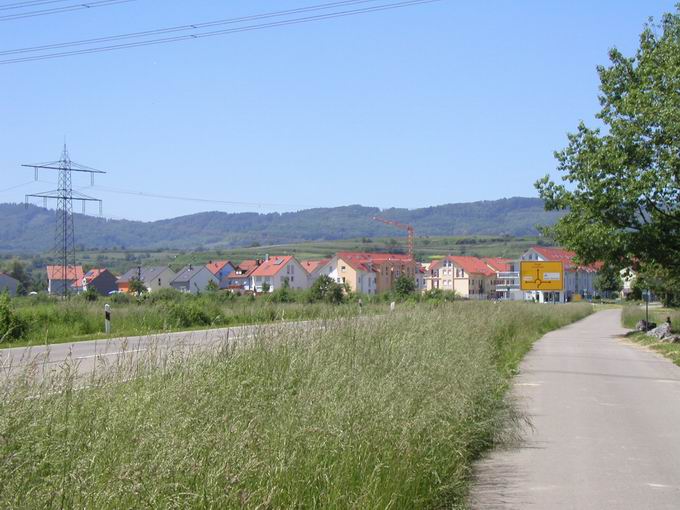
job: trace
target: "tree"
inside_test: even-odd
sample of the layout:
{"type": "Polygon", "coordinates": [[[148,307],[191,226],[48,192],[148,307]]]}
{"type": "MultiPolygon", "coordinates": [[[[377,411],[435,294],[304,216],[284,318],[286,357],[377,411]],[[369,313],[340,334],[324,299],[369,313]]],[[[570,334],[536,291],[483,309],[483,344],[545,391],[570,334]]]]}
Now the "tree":
{"type": "Polygon", "coordinates": [[[30,275],[26,271],[24,265],[18,260],[14,259],[11,264],[8,274],[13,278],[19,281],[20,285],[17,289],[17,293],[20,295],[25,295],[31,287],[31,279],[30,275]]]}
{"type": "Polygon", "coordinates": [[[594,284],[595,289],[602,293],[603,295],[607,296],[612,293],[617,293],[621,291],[623,284],[619,270],[611,265],[604,265],[599,271],[595,279],[594,284]]]}
{"type": "Polygon", "coordinates": [[[129,282],[129,292],[138,296],[147,292],[148,292],[148,289],[144,283],[144,282],[137,278],[132,278],[129,282]]]}
{"type": "Polygon", "coordinates": [[[412,278],[404,274],[403,274],[397,278],[395,282],[395,291],[398,296],[403,298],[415,293],[416,287],[415,280],[412,278]]]}
{"type": "Polygon", "coordinates": [[[210,280],[207,285],[206,287],[206,291],[209,292],[213,293],[219,291],[219,286],[214,280],[210,280]]]}
{"type": "Polygon", "coordinates": [[[344,290],[343,286],[335,282],[333,279],[326,275],[322,275],[315,280],[310,289],[309,294],[312,301],[325,301],[330,303],[339,304],[344,300],[344,290]]]}
{"type": "Polygon", "coordinates": [[[661,25],[647,25],[640,37],[640,45],[635,55],[628,58],[615,49],[608,54],[612,65],[599,67],[601,109],[597,116],[604,126],[603,130],[590,128],[581,123],[576,132],[568,135],[568,146],[555,154],[564,184],[556,184],[547,176],[535,184],[548,210],[563,210],[568,212],[548,232],[559,242],[577,253],[581,261],[586,263],[602,260],[614,268],[634,267],[637,271],[652,267],[662,270],[675,277],[680,274],[680,11],[664,15],[661,25]]]}

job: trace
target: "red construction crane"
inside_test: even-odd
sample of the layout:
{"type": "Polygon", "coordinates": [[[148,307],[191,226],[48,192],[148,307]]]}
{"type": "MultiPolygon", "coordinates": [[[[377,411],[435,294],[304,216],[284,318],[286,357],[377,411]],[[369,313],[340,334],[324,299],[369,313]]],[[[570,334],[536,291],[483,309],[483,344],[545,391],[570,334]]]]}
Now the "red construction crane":
{"type": "Polygon", "coordinates": [[[381,217],[375,217],[371,218],[376,221],[377,221],[394,226],[400,229],[407,231],[408,253],[409,257],[414,261],[414,240],[415,234],[414,227],[410,225],[403,224],[399,222],[392,220],[388,220],[381,217]]]}

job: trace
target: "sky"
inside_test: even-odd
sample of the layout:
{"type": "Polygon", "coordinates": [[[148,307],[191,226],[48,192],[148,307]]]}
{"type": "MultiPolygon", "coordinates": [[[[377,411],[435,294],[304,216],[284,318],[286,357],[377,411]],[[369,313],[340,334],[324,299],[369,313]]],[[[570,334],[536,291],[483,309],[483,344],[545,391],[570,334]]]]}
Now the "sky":
{"type": "MultiPolygon", "coordinates": [[[[632,56],[646,20],[674,10],[674,1],[440,1],[392,10],[144,47],[20,63],[0,65],[0,202],[23,202],[25,194],[54,189],[55,172],[43,171],[34,183],[32,170],[19,165],[58,159],[65,139],[73,161],[107,171],[91,189],[87,177],[74,176],[76,190],[103,199],[104,217],[150,221],[208,210],[271,212],[358,204],[370,206],[416,208],[451,203],[537,195],[532,183],[547,173],[558,179],[553,152],[565,146],[567,133],[575,130],[580,119],[593,126],[598,108],[597,65],[606,64],[612,46],[632,56]]],[[[239,17],[328,3],[321,0],[218,1],[200,0],[136,0],[95,8],[20,19],[1,18],[23,12],[83,3],[70,0],[19,10],[6,8],[19,0],[1,0],[0,5],[0,51],[239,17]]],[[[383,5],[399,0],[379,0],[365,4],[383,5]]]]}

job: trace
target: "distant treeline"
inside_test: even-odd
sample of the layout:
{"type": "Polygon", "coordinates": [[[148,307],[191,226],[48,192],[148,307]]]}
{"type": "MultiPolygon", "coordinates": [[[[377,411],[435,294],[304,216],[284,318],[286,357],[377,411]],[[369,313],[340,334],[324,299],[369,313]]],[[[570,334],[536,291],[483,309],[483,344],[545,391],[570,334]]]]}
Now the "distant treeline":
{"type": "MultiPolygon", "coordinates": [[[[376,215],[414,225],[418,236],[532,236],[537,234],[536,225],[552,225],[561,214],[553,212],[545,212],[541,199],[516,197],[507,199],[459,204],[450,204],[419,209],[381,209],[356,205],[332,208],[312,209],[295,212],[266,214],[209,212],[152,222],[113,220],[82,215],[75,216],[76,243],[86,249],[109,249],[115,247],[122,249],[195,249],[221,247],[239,247],[369,237],[400,236],[400,232],[392,227],[372,220],[376,215]]],[[[44,253],[53,247],[54,211],[34,206],[26,207],[22,204],[0,204],[0,252],[44,253]]]]}

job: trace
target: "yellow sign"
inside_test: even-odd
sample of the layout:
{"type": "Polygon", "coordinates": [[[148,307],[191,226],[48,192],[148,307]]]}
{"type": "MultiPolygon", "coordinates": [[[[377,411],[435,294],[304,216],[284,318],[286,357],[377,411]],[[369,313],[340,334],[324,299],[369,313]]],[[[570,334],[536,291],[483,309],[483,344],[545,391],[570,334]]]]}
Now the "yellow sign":
{"type": "Polygon", "coordinates": [[[520,266],[520,288],[524,291],[534,290],[551,291],[557,291],[564,290],[564,271],[562,262],[548,261],[521,261],[520,266]]]}

